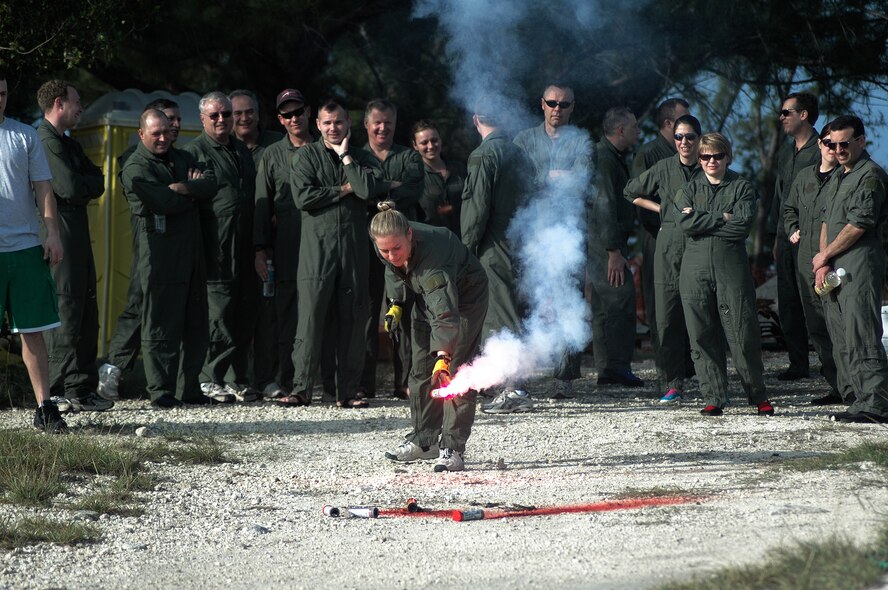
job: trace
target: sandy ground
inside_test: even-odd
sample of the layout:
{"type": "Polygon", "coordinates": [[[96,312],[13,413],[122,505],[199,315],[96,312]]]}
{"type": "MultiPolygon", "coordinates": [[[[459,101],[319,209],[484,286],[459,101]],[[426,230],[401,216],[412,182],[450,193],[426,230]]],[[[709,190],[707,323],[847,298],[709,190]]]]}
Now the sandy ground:
{"type": "MultiPolygon", "coordinates": [[[[864,544],[886,523],[887,490],[885,472],[864,464],[857,469],[799,473],[781,467],[791,459],[836,451],[868,441],[884,440],[888,431],[883,426],[838,424],[827,420],[827,412],[807,403],[825,390],[819,378],[782,385],[773,376],[784,368],[782,355],[766,353],[767,378],[779,415],[763,419],[742,398],[737,381],[732,381],[733,405],[719,418],[700,417],[697,393],[679,407],[657,405],[655,389],[596,388],[592,369],[586,369],[577,398],[563,402],[537,396],[537,411],[521,415],[491,416],[479,413],[468,449],[466,473],[434,474],[431,461],[396,465],[381,456],[410,429],[406,402],[380,398],[367,410],[340,410],[324,405],[289,410],[262,403],[194,410],[153,411],[144,402],[124,401],[109,413],[73,415],[68,422],[104,437],[131,436],[137,426],[147,425],[156,433],[217,437],[235,462],[211,466],[150,465],[160,481],[154,491],[138,496],[147,513],[140,517],[101,516],[96,523],[103,535],[98,543],[70,548],[42,545],[0,552],[0,588],[650,588],[729,565],[760,562],[774,549],[838,534],[864,544]],[[609,511],[462,522],[433,517],[329,518],[321,514],[323,504],[399,508],[412,496],[428,509],[543,507],[596,503],[610,499],[643,496],[650,492],[697,498],[681,504],[609,511]]],[[[0,412],[0,428],[18,428],[30,422],[31,410],[0,412]]],[[[68,498],[60,497],[52,510],[36,511],[64,518],[92,518],[63,509],[68,498]]],[[[0,505],[0,518],[35,512],[0,505]]],[[[653,378],[652,361],[637,364],[641,377],[653,378]]],[[[542,395],[549,381],[544,377],[535,387],[542,395]]]]}

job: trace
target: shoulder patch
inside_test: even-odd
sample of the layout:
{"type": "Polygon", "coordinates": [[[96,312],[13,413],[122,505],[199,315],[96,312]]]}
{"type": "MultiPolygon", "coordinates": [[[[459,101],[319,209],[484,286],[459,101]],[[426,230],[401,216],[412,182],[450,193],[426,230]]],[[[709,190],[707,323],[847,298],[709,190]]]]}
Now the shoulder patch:
{"type": "Polygon", "coordinates": [[[863,184],[863,188],[867,190],[875,191],[879,190],[883,188],[883,183],[877,178],[872,177],[865,180],[863,184]]]}
{"type": "Polygon", "coordinates": [[[443,287],[447,284],[447,279],[443,271],[438,271],[423,279],[421,284],[422,288],[425,293],[429,293],[443,287]]]}

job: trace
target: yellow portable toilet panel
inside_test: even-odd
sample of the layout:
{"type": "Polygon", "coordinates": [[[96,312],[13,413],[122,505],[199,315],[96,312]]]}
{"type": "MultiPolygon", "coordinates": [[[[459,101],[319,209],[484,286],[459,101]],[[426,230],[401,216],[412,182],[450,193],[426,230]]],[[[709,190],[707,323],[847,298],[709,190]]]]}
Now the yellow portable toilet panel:
{"type": "Polygon", "coordinates": [[[118,318],[126,305],[132,265],[132,230],[130,210],[118,178],[119,168],[117,158],[131,146],[138,142],[139,119],[145,105],[160,98],[172,100],[180,106],[182,125],[176,146],[180,147],[201,133],[198,104],[201,97],[195,93],[172,94],[164,91],[145,92],[129,89],[107,93],[83,111],[78,126],[71,133],[94,163],[102,168],[105,176],[105,194],[89,206],[90,231],[97,274],[97,294],[99,313],[99,356],[105,355],[118,318]]]}

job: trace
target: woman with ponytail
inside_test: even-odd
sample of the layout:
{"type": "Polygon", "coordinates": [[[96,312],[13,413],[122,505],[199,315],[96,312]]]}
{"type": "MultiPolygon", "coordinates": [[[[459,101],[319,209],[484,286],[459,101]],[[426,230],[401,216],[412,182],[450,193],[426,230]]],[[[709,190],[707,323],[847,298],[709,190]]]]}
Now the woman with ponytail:
{"type": "Polygon", "coordinates": [[[386,293],[390,306],[385,318],[385,330],[397,334],[402,311],[400,304],[410,290],[416,297],[411,313],[412,365],[409,382],[412,431],[400,445],[384,454],[389,460],[406,462],[437,458],[434,472],[464,470],[463,456],[474,419],[477,394],[474,390],[448,400],[432,399],[430,392],[449,383],[451,371],[472,359],[478,349],[488,302],[487,277],[479,262],[450,230],[410,221],[394,208],[394,202],[384,201],[378,204],[379,211],[371,221],[369,232],[377,253],[385,265],[386,293]]]}

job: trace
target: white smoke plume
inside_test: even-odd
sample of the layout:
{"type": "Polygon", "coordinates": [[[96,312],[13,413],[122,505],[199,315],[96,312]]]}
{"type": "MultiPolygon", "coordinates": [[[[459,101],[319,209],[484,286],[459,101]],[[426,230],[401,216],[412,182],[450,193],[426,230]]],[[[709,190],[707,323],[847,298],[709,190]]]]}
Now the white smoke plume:
{"type": "MultiPolygon", "coordinates": [[[[471,389],[481,390],[525,380],[544,367],[557,363],[564,351],[581,352],[591,339],[590,312],[581,292],[586,261],[586,204],[591,195],[591,152],[593,145],[585,131],[573,127],[564,131],[580,153],[566,173],[549,176],[513,218],[509,232],[510,242],[520,262],[519,286],[528,311],[519,334],[502,331],[488,338],[480,355],[469,364],[458,368],[451,385],[436,392],[436,397],[448,397],[471,389]]],[[[454,84],[452,96],[471,113],[479,97],[496,97],[498,117],[508,131],[539,124],[541,112],[533,117],[524,107],[528,93],[536,93],[539,89],[527,89],[516,82],[526,74],[525,69],[530,61],[522,58],[533,47],[527,47],[521,33],[533,28],[531,2],[472,0],[419,0],[414,16],[436,18],[448,35],[448,54],[452,64],[454,84]]],[[[574,12],[581,24],[592,20],[590,9],[574,12]]]]}

